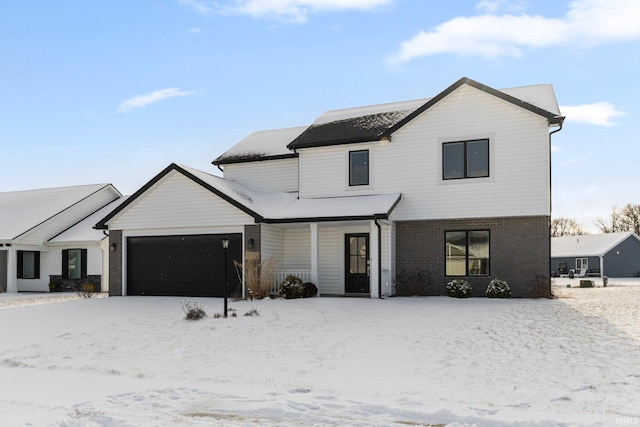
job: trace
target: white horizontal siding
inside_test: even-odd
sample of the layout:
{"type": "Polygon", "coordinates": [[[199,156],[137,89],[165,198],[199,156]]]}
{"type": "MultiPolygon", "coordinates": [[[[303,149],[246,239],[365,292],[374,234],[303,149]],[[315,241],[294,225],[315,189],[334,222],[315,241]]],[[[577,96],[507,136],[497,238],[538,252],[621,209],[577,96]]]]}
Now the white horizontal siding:
{"type": "Polygon", "coordinates": [[[319,267],[318,281],[319,293],[322,295],[340,295],[344,293],[344,233],[340,234],[340,229],[336,227],[323,227],[318,229],[319,259],[319,267]]]}
{"type": "Polygon", "coordinates": [[[263,261],[270,258],[278,260],[277,268],[283,268],[284,262],[284,230],[280,227],[265,224],[261,224],[261,240],[260,244],[261,250],[261,258],[263,261]]]}
{"type": "Polygon", "coordinates": [[[224,177],[237,182],[255,191],[276,192],[293,192],[298,191],[298,158],[288,159],[268,160],[224,165],[224,177]]]}
{"type": "Polygon", "coordinates": [[[363,194],[402,193],[402,199],[394,214],[396,220],[544,215],[548,215],[550,191],[548,126],[546,120],[486,93],[467,86],[463,86],[395,133],[390,143],[356,144],[300,150],[301,197],[319,197],[363,194]],[[490,138],[490,178],[443,181],[441,168],[442,158],[441,148],[443,142],[474,139],[490,138]],[[368,188],[350,189],[347,184],[348,150],[370,149],[370,176],[371,184],[368,188]]]}
{"type": "Polygon", "coordinates": [[[126,208],[108,224],[111,229],[134,230],[197,227],[206,227],[248,224],[254,223],[254,219],[250,216],[213,193],[176,171],[172,171],[152,188],[126,208]]]}
{"type": "Polygon", "coordinates": [[[118,196],[111,187],[106,187],[65,210],[39,225],[25,234],[17,238],[14,242],[22,244],[32,244],[39,245],[71,227],[117,198],[118,196]]]}
{"type": "Polygon", "coordinates": [[[284,230],[284,269],[311,269],[311,249],[310,228],[289,228],[284,230]]]}

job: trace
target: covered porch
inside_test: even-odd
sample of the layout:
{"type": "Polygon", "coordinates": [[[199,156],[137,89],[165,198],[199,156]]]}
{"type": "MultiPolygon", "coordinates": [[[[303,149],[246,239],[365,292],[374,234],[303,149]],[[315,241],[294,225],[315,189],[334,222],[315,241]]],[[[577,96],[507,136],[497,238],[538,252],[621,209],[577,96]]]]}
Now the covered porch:
{"type": "Polygon", "coordinates": [[[260,224],[260,256],[262,261],[275,259],[274,284],[273,292],[277,293],[278,285],[290,274],[298,277],[305,282],[310,282],[318,286],[318,295],[327,296],[365,296],[375,298],[393,294],[394,261],[393,222],[389,220],[372,219],[368,220],[267,224],[260,224]]]}

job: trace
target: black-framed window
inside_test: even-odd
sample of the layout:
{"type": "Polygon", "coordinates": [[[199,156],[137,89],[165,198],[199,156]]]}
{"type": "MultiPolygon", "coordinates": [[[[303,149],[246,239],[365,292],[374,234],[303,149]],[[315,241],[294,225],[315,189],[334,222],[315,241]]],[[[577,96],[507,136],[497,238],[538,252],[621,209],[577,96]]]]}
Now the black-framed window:
{"type": "Polygon", "coordinates": [[[489,139],[480,139],[476,140],[449,142],[443,144],[443,180],[471,178],[489,177],[489,139]]]}
{"type": "Polygon", "coordinates": [[[455,231],[445,231],[445,276],[484,276],[489,275],[490,259],[490,234],[489,230],[457,230],[455,231]]]}
{"type": "Polygon", "coordinates": [[[40,279],[40,251],[17,251],[17,278],[22,279],[40,279]]]}
{"type": "Polygon", "coordinates": [[[84,279],[87,275],[87,249],[67,249],[62,251],[62,277],[65,279],[84,279]]]}
{"type": "Polygon", "coordinates": [[[369,150],[361,150],[357,151],[349,151],[349,186],[356,186],[369,185],[369,150]]]}

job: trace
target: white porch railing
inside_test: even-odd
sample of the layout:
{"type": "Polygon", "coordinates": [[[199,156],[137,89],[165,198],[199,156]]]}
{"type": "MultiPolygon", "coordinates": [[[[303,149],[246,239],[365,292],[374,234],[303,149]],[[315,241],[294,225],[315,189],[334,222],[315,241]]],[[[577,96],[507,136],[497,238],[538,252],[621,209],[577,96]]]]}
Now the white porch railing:
{"type": "Polygon", "coordinates": [[[284,281],[287,276],[293,275],[301,279],[305,283],[310,281],[311,272],[310,269],[281,269],[274,272],[274,283],[273,287],[271,291],[272,294],[277,294],[279,290],[278,288],[280,284],[284,281]]]}

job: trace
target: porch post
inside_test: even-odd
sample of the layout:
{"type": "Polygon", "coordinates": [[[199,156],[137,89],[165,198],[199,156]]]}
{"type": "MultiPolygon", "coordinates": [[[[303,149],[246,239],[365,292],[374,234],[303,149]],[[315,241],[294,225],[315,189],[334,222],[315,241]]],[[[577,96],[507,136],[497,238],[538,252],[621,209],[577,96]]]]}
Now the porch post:
{"type": "Polygon", "coordinates": [[[370,289],[371,298],[379,298],[379,267],[380,263],[379,254],[379,230],[374,219],[370,223],[371,232],[370,233],[370,260],[369,267],[370,289]]]}
{"type": "Polygon", "coordinates": [[[319,264],[318,223],[311,223],[310,226],[311,254],[311,265],[310,278],[311,282],[315,284],[318,288],[318,296],[320,295],[319,272],[319,264]]]}
{"type": "Polygon", "coordinates": [[[9,249],[7,256],[7,293],[17,293],[17,264],[16,249],[9,249]]]}

